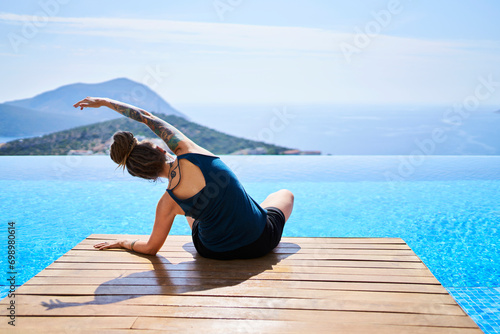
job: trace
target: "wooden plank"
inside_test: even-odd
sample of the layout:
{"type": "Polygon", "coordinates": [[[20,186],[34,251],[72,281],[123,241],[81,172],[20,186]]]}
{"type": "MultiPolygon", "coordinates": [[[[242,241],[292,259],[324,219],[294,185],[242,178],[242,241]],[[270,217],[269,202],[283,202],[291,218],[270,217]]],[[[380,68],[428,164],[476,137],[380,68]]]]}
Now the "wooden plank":
{"type": "MultiPolygon", "coordinates": [[[[260,289],[266,289],[265,292],[272,295],[280,292],[272,292],[277,289],[269,288],[267,284],[237,283],[228,289],[228,286],[206,285],[201,285],[194,282],[187,282],[182,285],[158,286],[117,285],[99,286],[99,291],[96,293],[115,295],[125,295],[129,294],[138,295],[152,295],[188,293],[207,294],[207,293],[224,295],[228,293],[248,294],[250,296],[261,296],[260,289]]],[[[317,282],[300,282],[302,283],[279,284],[280,289],[278,291],[282,290],[294,294],[289,290],[304,290],[314,296],[319,296],[326,291],[336,290],[359,291],[417,292],[445,294],[448,292],[440,285],[373,283],[337,282],[325,284],[313,284],[317,282]]],[[[44,286],[29,285],[24,285],[18,289],[20,293],[28,294],[81,295],[92,295],[96,292],[97,286],[85,285],[86,286],[72,285],[44,286]]]]}
{"type": "Polygon", "coordinates": [[[210,303],[193,306],[188,305],[124,305],[115,302],[111,308],[109,304],[95,304],[85,303],[81,305],[74,303],[67,304],[47,301],[46,306],[30,304],[21,306],[16,316],[25,317],[30,316],[97,317],[117,317],[121,316],[134,317],[139,314],[146,317],[161,317],[166,315],[170,318],[239,319],[271,320],[286,321],[307,321],[313,319],[317,321],[329,321],[337,323],[366,323],[400,325],[420,325],[450,327],[465,327],[474,328],[475,324],[470,318],[461,313],[459,308],[451,305],[439,306],[420,305],[390,304],[381,305],[376,303],[362,305],[362,303],[347,303],[343,308],[340,303],[319,309],[299,307],[309,301],[288,301],[284,308],[282,304],[287,300],[267,300],[266,309],[252,303],[245,304],[243,299],[235,306],[214,306],[210,303]]]}
{"type": "MultiPolygon", "coordinates": [[[[244,267],[236,267],[230,272],[223,270],[214,270],[215,268],[208,268],[205,270],[199,270],[186,265],[184,270],[178,266],[174,269],[149,271],[142,272],[120,269],[95,270],[83,269],[55,269],[45,270],[36,275],[38,277],[49,277],[53,276],[64,277],[80,277],[84,276],[103,277],[113,278],[122,275],[129,275],[135,272],[137,277],[187,277],[187,276],[199,278],[203,277],[214,278],[241,278],[243,274],[246,277],[253,272],[244,267]]],[[[332,267],[288,267],[278,270],[268,269],[258,273],[260,279],[290,279],[313,280],[329,280],[331,274],[342,275],[359,275],[363,274],[370,275],[399,276],[428,277],[433,277],[431,273],[427,270],[419,269],[397,269],[375,268],[332,267]]]]}
{"type": "Polygon", "coordinates": [[[447,328],[420,326],[394,326],[370,324],[323,322],[316,322],[312,321],[304,322],[295,321],[291,322],[281,321],[251,320],[243,320],[185,319],[174,319],[155,317],[139,317],[132,328],[137,329],[155,329],[160,330],[168,328],[170,330],[188,333],[193,333],[201,327],[204,333],[242,332],[257,333],[341,333],[358,334],[375,333],[398,334],[478,334],[483,332],[481,330],[472,328],[447,328]]]}
{"type": "MultiPolygon", "coordinates": [[[[361,290],[348,285],[343,289],[331,290],[295,289],[283,288],[277,289],[274,287],[254,288],[229,286],[227,287],[204,287],[180,286],[168,289],[166,288],[162,289],[161,293],[156,293],[149,288],[132,287],[128,290],[124,289],[114,289],[100,290],[90,288],[85,291],[81,289],[76,290],[70,286],[62,286],[58,289],[47,287],[43,289],[23,285],[16,291],[16,295],[26,295],[30,296],[37,295],[48,295],[61,297],[74,296],[118,296],[123,295],[136,297],[147,296],[147,298],[158,297],[162,297],[169,298],[176,295],[189,296],[230,297],[241,297],[254,298],[258,297],[279,298],[327,299],[338,298],[339,294],[343,294],[347,297],[353,293],[411,294],[416,296],[411,298],[418,298],[422,294],[429,296],[428,302],[437,302],[432,298],[433,296],[440,297],[447,296],[451,298],[444,288],[437,291],[428,292],[424,290],[412,291],[389,291],[387,286],[381,287],[377,290],[361,290]]],[[[407,286],[405,290],[411,290],[407,286]]]]}
{"type": "MultiPolygon", "coordinates": [[[[307,252],[330,249],[391,249],[412,250],[407,244],[399,244],[391,243],[387,244],[381,243],[341,243],[335,244],[331,243],[327,244],[317,243],[301,244],[300,247],[297,243],[282,242],[275,248],[274,252],[284,251],[292,249],[297,249],[301,252],[307,252]]],[[[195,250],[194,244],[190,241],[185,241],[181,242],[169,240],[161,247],[160,252],[164,251],[175,250],[179,251],[184,250],[195,250]]],[[[85,250],[93,250],[96,243],[103,241],[110,241],[105,239],[91,240],[86,239],[74,247],[72,248],[76,250],[82,249],[85,250]]]]}
{"type": "MultiPolygon", "coordinates": [[[[69,332],[83,328],[92,329],[131,329],[137,317],[102,317],[98,316],[88,317],[52,317],[42,316],[28,317],[16,316],[16,327],[22,332],[28,329],[34,329],[37,331],[44,328],[50,328],[55,331],[62,330],[69,332]]],[[[0,329],[8,329],[10,333],[13,328],[7,324],[7,321],[0,321],[0,329]]]]}
{"type": "MultiPolygon", "coordinates": [[[[482,330],[471,328],[456,328],[413,326],[404,326],[346,323],[321,323],[276,321],[262,320],[238,320],[216,319],[180,319],[164,317],[138,317],[132,327],[134,331],[140,330],[141,334],[157,333],[161,331],[176,333],[199,334],[201,330],[204,334],[233,333],[239,333],[243,332],[252,333],[343,333],[363,334],[370,333],[396,334],[481,334],[482,330]]],[[[127,329],[116,328],[108,328],[111,326],[98,327],[102,322],[109,321],[107,317],[100,320],[97,316],[86,322],[86,318],[70,317],[58,317],[57,325],[52,317],[30,317],[23,320],[23,329],[8,329],[8,333],[26,333],[26,330],[38,333],[86,333],[103,328],[106,333],[130,333],[127,329]]],[[[126,317],[112,319],[118,323],[128,321],[126,317]]],[[[0,325],[0,329],[5,328],[5,325],[0,325]]]]}
{"type": "MultiPolygon", "coordinates": [[[[274,254],[298,254],[306,256],[323,255],[372,255],[409,256],[416,256],[411,249],[380,249],[360,248],[362,249],[350,248],[347,249],[343,248],[328,248],[306,249],[284,248],[278,248],[273,251],[274,254]]],[[[172,247],[160,251],[159,254],[163,256],[184,256],[187,254],[196,254],[196,251],[194,247],[172,247]]],[[[88,249],[76,249],[74,248],[65,254],[64,257],[71,256],[93,256],[93,252],[98,251],[92,248],[94,247],[89,245],[88,249]]],[[[111,255],[117,255],[126,253],[122,250],[113,249],[109,250],[99,252],[111,255]]]]}
{"type": "MultiPolygon", "coordinates": [[[[211,263],[207,261],[200,262],[191,260],[187,261],[181,260],[169,259],[161,264],[161,269],[167,270],[176,268],[177,266],[190,267],[196,270],[201,270],[204,268],[218,268],[221,270],[226,270],[243,267],[253,271],[256,268],[263,268],[276,270],[280,270],[301,267],[314,267],[314,270],[320,270],[320,268],[343,267],[370,268],[400,268],[423,269],[427,268],[420,262],[402,262],[380,261],[355,261],[343,260],[333,261],[297,260],[292,261],[287,259],[279,261],[279,266],[272,263],[266,264],[262,262],[257,262],[241,260],[226,261],[222,262],[219,261],[211,263]]],[[[142,270],[155,269],[155,263],[139,262],[103,262],[99,263],[93,262],[82,263],[76,262],[71,262],[55,261],[45,269],[83,269],[96,270],[119,269],[142,270]]],[[[160,266],[156,266],[158,271],[160,266]]]]}
{"type": "MultiPolygon", "coordinates": [[[[335,260],[353,260],[376,261],[412,262],[420,262],[419,258],[415,255],[398,255],[356,254],[271,254],[270,258],[271,258],[277,262],[285,259],[289,260],[324,260],[328,261],[335,260]]],[[[62,262],[112,262],[115,257],[129,252],[100,251],[98,257],[97,254],[92,254],[80,256],[63,256],[55,261],[62,262]]],[[[123,262],[134,262],[139,263],[143,262],[162,263],[169,260],[161,256],[149,257],[148,258],[136,256],[133,257],[125,256],[118,261],[123,262]]],[[[176,258],[186,260],[190,260],[199,256],[184,252],[170,252],[168,256],[169,259],[176,258]]],[[[258,261],[253,262],[258,263],[258,261]]]]}
{"type": "MultiPolygon", "coordinates": [[[[185,284],[190,285],[202,283],[212,285],[220,285],[233,284],[235,280],[236,282],[265,281],[274,281],[286,284],[291,283],[295,285],[301,282],[306,282],[314,284],[318,283],[318,286],[324,286],[323,283],[338,282],[370,282],[375,283],[379,282],[383,283],[416,284],[441,284],[433,277],[405,276],[397,276],[365,275],[347,275],[349,274],[339,275],[331,274],[322,276],[318,279],[312,275],[304,275],[300,276],[283,274],[278,277],[271,277],[261,278],[262,274],[244,273],[240,275],[234,275],[235,273],[228,273],[226,277],[222,275],[219,277],[209,277],[192,272],[182,275],[178,271],[176,276],[169,276],[167,270],[163,272],[167,275],[161,276],[153,276],[156,272],[149,273],[152,277],[143,277],[139,275],[132,274],[124,277],[110,279],[105,277],[57,277],[53,276],[49,277],[38,276],[34,277],[25,284],[32,285],[65,285],[69,284],[76,285],[141,285],[145,286],[150,285],[176,285],[185,284]]],[[[272,284],[272,282],[261,282],[261,284],[272,284]]]]}
{"type": "MultiPolygon", "coordinates": [[[[212,295],[204,296],[184,294],[180,295],[158,295],[136,296],[117,302],[122,304],[145,305],[196,305],[201,304],[205,305],[207,299],[210,301],[210,305],[216,306],[241,307],[242,303],[247,306],[250,303],[261,306],[275,299],[306,300],[316,299],[324,304],[330,300],[339,301],[346,300],[350,301],[375,302],[418,303],[430,303],[456,305],[455,300],[450,295],[446,294],[407,293],[387,292],[357,291],[329,291],[321,297],[315,298],[312,295],[302,294],[298,296],[283,295],[270,297],[264,294],[260,297],[255,297],[249,298],[245,295],[225,296],[220,296],[214,299],[212,295]]],[[[16,304],[22,305],[27,304],[40,304],[49,300],[60,300],[67,303],[71,302],[80,303],[90,302],[94,297],[71,295],[73,296],[37,295],[25,295],[17,293],[16,304]]],[[[106,295],[100,295],[98,300],[105,304],[115,301],[115,297],[106,295]]],[[[311,304],[316,306],[320,309],[320,304],[315,301],[311,304]]]]}
{"type": "MultiPolygon", "coordinates": [[[[171,236],[157,256],[144,256],[121,250],[99,251],[93,250],[93,244],[101,240],[140,238],[146,240],[146,236],[93,235],[83,241],[17,290],[17,323],[41,333],[48,327],[51,332],[66,331],[69,327],[72,332],[126,332],[131,328],[145,333],[163,330],[186,333],[195,332],[212,333],[249,331],[254,332],[301,333],[305,332],[388,333],[480,333],[479,328],[463,311],[418,258],[401,239],[382,238],[286,238],[273,254],[253,260],[219,261],[201,258],[196,253],[189,236],[171,236]]],[[[0,309],[5,309],[9,300],[0,301],[0,309]]],[[[0,331],[7,328],[4,322],[0,327],[0,331]]]]}
{"type": "MultiPolygon", "coordinates": [[[[358,238],[346,237],[331,238],[315,237],[282,237],[281,242],[300,243],[300,245],[315,244],[319,242],[323,244],[334,244],[347,243],[351,244],[358,243],[369,243],[380,244],[384,243],[391,244],[407,244],[400,238],[366,238],[362,237],[358,238]]],[[[110,234],[93,234],[86,238],[88,240],[100,240],[104,241],[108,240],[131,239],[136,239],[147,240],[149,236],[141,235],[132,235],[110,234]]],[[[183,235],[169,235],[168,240],[180,242],[191,242],[191,236],[183,235]]]]}

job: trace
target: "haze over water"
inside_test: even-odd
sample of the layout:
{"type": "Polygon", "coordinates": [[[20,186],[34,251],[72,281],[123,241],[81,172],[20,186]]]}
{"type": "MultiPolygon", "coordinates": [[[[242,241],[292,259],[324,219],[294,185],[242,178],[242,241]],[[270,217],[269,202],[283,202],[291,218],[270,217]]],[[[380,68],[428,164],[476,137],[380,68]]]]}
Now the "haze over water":
{"type": "Polygon", "coordinates": [[[179,106],[178,108],[194,121],[226,133],[303,150],[320,150],[322,154],[351,155],[365,154],[370,155],[410,155],[420,151],[426,155],[500,155],[500,114],[494,112],[494,107],[487,107],[470,112],[468,116],[461,119],[454,118],[445,112],[452,109],[448,106],[421,107],[403,106],[382,106],[294,105],[217,105],[179,106]],[[443,131],[438,140],[433,139],[433,131],[443,131]]]}

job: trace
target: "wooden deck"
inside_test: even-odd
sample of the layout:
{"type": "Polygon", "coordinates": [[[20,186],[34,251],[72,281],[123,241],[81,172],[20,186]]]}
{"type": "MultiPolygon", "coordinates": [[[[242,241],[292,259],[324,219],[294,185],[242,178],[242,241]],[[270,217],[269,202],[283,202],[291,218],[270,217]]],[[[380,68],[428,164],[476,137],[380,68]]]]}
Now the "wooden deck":
{"type": "MultiPolygon", "coordinates": [[[[148,236],[91,235],[17,290],[16,299],[16,331],[24,333],[80,333],[116,333],[141,330],[140,333],[154,333],[160,330],[177,333],[351,333],[482,333],[476,324],[467,316],[403,240],[391,238],[284,238],[275,252],[263,258],[252,260],[218,261],[197,256],[189,236],[169,236],[166,243],[157,256],[141,256],[122,250],[97,251],[91,246],[99,241],[122,238],[146,240],[148,236]]],[[[0,332],[12,332],[5,316],[0,325],[0,332]]],[[[0,304],[4,314],[10,299],[6,298],[0,304]]]]}

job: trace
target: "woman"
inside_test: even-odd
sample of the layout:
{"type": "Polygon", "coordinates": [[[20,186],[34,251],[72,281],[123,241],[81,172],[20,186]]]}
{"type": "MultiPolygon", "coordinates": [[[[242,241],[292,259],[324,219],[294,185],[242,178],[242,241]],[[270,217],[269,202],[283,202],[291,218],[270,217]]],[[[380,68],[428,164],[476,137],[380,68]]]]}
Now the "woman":
{"type": "Polygon", "coordinates": [[[138,142],[131,132],[118,132],[114,135],[110,153],[112,160],[127,169],[131,175],[147,179],[155,180],[160,177],[168,179],[168,189],[158,202],[153,229],[148,241],[124,240],[95,244],[95,249],[124,248],[140,253],[155,255],[164,244],[176,215],[185,215],[192,230],[193,242],[198,253],[204,257],[216,259],[240,259],[260,257],[274,249],[280,241],[284,225],[292,212],[293,204],[293,194],[286,189],[270,194],[259,206],[246,192],[233,173],[218,157],[196,144],[167,122],[142,109],[120,102],[105,98],[88,97],[73,105],[82,109],[87,107],[94,108],[105,106],[121,114],[146,125],[165,142],[177,158],[175,159],[159,147],[147,142],[138,142]]]}

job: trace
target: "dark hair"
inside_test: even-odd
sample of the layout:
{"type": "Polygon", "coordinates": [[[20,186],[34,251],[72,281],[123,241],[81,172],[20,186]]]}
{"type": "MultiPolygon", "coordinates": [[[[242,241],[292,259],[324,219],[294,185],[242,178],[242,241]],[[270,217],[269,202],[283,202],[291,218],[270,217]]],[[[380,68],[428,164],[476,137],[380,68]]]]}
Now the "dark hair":
{"type": "Polygon", "coordinates": [[[157,180],[164,167],[166,160],[165,154],[154,147],[153,144],[147,141],[143,141],[139,143],[131,132],[122,131],[114,133],[113,137],[113,142],[110,151],[110,156],[112,160],[120,166],[126,167],[129,173],[133,176],[135,176],[150,180],[157,180]]]}

